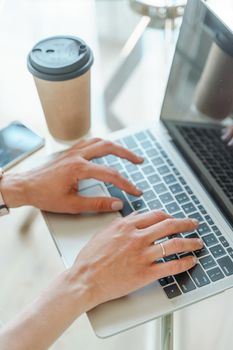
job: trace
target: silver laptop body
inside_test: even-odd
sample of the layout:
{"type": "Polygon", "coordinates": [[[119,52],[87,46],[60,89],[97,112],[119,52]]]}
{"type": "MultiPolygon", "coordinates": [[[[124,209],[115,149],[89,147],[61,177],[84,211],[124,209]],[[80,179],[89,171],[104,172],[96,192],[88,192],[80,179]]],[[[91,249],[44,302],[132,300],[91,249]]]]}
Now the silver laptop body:
{"type": "MultiPolygon", "coordinates": [[[[136,169],[126,162],[110,157],[93,160],[116,168],[142,187],[145,195],[140,199],[130,198],[125,194],[119,193],[120,198],[124,198],[126,203],[123,213],[91,215],[62,215],[43,213],[54,241],[66,267],[72,265],[78,253],[94,233],[106,226],[117,216],[125,215],[134,210],[141,212],[157,209],[165,210],[177,217],[189,216],[201,219],[200,230],[193,234],[202,237],[205,243],[205,250],[196,253],[199,260],[197,268],[184,275],[165,278],[122,298],[103,304],[88,312],[88,317],[97,336],[108,337],[154,319],[221,292],[233,286],[233,233],[232,229],[233,209],[233,150],[229,150],[220,139],[220,125],[230,123],[233,110],[233,89],[229,95],[229,86],[233,87],[233,50],[233,31],[201,0],[190,0],[187,5],[172,65],[162,108],[160,122],[146,126],[123,130],[112,134],[108,137],[143,155],[146,159],[145,163],[136,169]],[[221,62],[228,62],[227,66],[221,62]]],[[[118,195],[118,189],[93,180],[81,182],[80,191],[87,196],[118,195]]],[[[182,257],[177,256],[170,259],[182,257]]]]}

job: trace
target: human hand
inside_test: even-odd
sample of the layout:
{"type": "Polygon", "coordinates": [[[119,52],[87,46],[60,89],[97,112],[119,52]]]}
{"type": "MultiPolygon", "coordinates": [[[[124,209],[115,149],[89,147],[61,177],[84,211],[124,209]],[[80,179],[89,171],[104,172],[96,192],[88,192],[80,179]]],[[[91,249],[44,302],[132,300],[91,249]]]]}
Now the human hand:
{"type": "Polygon", "coordinates": [[[93,178],[101,181],[110,182],[121,189],[135,196],[142,194],[142,192],[126,179],[119,174],[116,170],[89,162],[91,159],[100,157],[111,154],[124,158],[136,164],[142,163],[143,159],[135,154],[119,145],[113,143],[109,141],[105,141],[97,138],[86,140],[81,140],[74,146],[60,155],[54,160],[48,163],[43,166],[21,174],[5,174],[0,183],[0,190],[8,207],[16,207],[24,205],[30,205],[46,211],[65,213],[98,212],[116,211],[122,209],[123,204],[118,198],[104,197],[89,198],[81,196],[78,192],[78,185],[80,180],[89,179],[93,178]]]}
{"type": "MultiPolygon", "coordinates": [[[[154,281],[166,276],[177,274],[189,269],[195,265],[197,260],[194,256],[190,256],[164,263],[157,263],[155,262],[163,256],[160,244],[154,244],[155,241],[177,233],[196,230],[199,223],[195,220],[187,219],[175,219],[161,211],[138,215],[129,215],[128,217],[116,219],[111,225],[101,232],[97,233],[82,250],[78,256],[73,266],[70,270],[71,280],[86,286],[90,294],[90,303],[92,307],[109,300],[123,296],[154,281]]],[[[163,245],[167,256],[177,253],[193,251],[203,248],[203,242],[199,239],[173,238],[164,242],[163,245]]]]}
{"type": "Polygon", "coordinates": [[[229,147],[232,147],[233,145],[233,126],[228,126],[230,127],[224,128],[222,130],[222,134],[221,139],[225,142],[226,142],[229,147]]]}

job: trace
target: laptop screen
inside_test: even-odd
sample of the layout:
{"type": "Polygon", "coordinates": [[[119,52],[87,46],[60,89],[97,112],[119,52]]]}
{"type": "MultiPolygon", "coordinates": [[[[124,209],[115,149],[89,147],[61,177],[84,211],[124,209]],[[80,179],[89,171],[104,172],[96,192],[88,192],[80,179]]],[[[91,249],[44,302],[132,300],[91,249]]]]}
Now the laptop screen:
{"type": "Polygon", "coordinates": [[[200,0],[189,0],[187,4],[168,81],[161,114],[161,119],[169,131],[175,145],[197,175],[203,185],[212,196],[219,208],[233,221],[233,21],[233,1],[218,1],[219,11],[213,11],[209,5],[200,0]],[[231,137],[224,141],[222,137],[223,125],[226,131],[231,130],[231,137]],[[226,143],[232,142],[230,146],[226,143]]]}
{"type": "Polygon", "coordinates": [[[163,120],[169,120],[211,122],[226,122],[226,119],[233,116],[233,1],[220,2],[221,11],[216,10],[221,18],[220,19],[208,8],[206,4],[199,0],[190,0],[187,5],[179,37],[163,104],[161,116],[163,120]]]}

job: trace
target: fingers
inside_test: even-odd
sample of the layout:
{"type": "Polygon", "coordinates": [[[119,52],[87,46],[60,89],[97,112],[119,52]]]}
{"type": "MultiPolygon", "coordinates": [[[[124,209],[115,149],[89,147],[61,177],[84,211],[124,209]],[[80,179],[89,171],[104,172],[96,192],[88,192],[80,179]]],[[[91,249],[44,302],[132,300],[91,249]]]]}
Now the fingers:
{"type": "Polygon", "coordinates": [[[145,229],[144,232],[145,235],[148,236],[148,239],[151,243],[157,240],[173,234],[192,231],[198,228],[198,221],[194,219],[182,219],[168,218],[158,223],[153,225],[150,227],[145,229]]]}
{"type": "Polygon", "coordinates": [[[222,129],[222,134],[221,139],[229,145],[227,146],[233,146],[233,128],[232,126],[227,128],[222,129]]]}
{"type": "MultiPolygon", "coordinates": [[[[176,238],[162,242],[165,252],[166,256],[168,256],[174,254],[185,252],[189,252],[197,250],[203,248],[203,241],[200,239],[179,238],[176,238]]],[[[153,244],[155,245],[149,247],[148,252],[148,256],[151,261],[152,262],[159,259],[163,257],[163,252],[161,247],[160,244],[153,244]]]]}
{"type": "Polygon", "coordinates": [[[122,176],[120,174],[117,170],[103,166],[95,164],[89,163],[85,164],[81,172],[80,169],[77,169],[79,179],[85,179],[92,178],[106,182],[109,182],[126,192],[133,195],[138,196],[142,194],[141,190],[140,190],[125,178],[122,176]]]}
{"type": "Polygon", "coordinates": [[[98,213],[99,212],[109,212],[118,211],[122,209],[123,208],[123,204],[118,198],[104,197],[88,197],[78,196],[75,194],[73,194],[70,199],[69,203],[70,207],[70,211],[69,212],[73,214],[94,212],[98,213]]]}
{"type": "Polygon", "coordinates": [[[154,264],[154,262],[151,266],[151,273],[158,279],[162,278],[166,276],[175,275],[181,273],[190,269],[196,265],[197,263],[197,258],[193,256],[189,256],[178,260],[175,260],[164,263],[160,263],[154,264]]]}
{"type": "Polygon", "coordinates": [[[85,148],[84,156],[87,160],[91,160],[91,159],[105,156],[111,154],[118,156],[118,157],[126,159],[133,163],[138,164],[143,162],[143,158],[137,155],[125,148],[117,144],[115,144],[110,141],[101,141],[94,144],[96,145],[91,145],[85,148]]]}
{"type": "Polygon", "coordinates": [[[162,211],[153,211],[144,214],[140,214],[132,217],[132,219],[130,219],[135,225],[137,229],[144,229],[151,226],[152,225],[162,221],[169,218],[173,218],[170,215],[162,211]]]}

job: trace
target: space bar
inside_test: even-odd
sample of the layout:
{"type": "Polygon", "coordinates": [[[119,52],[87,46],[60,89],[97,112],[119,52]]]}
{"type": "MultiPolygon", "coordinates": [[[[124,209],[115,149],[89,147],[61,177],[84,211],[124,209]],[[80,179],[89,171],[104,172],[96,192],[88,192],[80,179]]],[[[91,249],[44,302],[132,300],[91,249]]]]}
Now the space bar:
{"type": "Polygon", "coordinates": [[[108,190],[112,197],[115,197],[121,199],[124,204],[124,206],[122,210],[120,212],[124,217],[128,215],[133,212],[133,210],[127,200],[124,194],[121,190],[116,187],[109,187],[108,190]]]}

